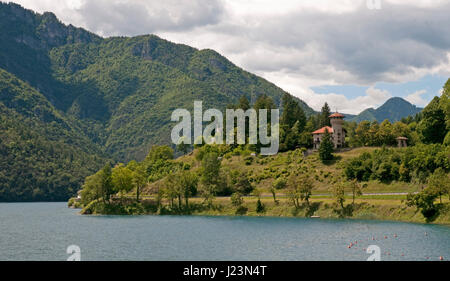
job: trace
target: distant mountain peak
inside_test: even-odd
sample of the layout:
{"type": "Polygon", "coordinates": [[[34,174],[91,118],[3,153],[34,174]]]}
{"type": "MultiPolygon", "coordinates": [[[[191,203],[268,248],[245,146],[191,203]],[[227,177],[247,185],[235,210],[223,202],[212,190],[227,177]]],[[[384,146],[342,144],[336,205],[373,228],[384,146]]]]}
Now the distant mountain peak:
{"type": "Polygon", "coordinates": [[[400,97],[393,97],[388,99],[385,103],[376,109],[372,108],[365,109],[361,113],[354,117],[347,120],[348,121],[353,121],[358,123],[365,120],[370,121],[376,121],[381,122],[387,119],[392,123],[399,121],[404,117],[413,116],[420,112],[422,109],[412,104],[406,100],[400,97]]]}
{"type": "Polygon", "coordinates": [[[381,106],[380,107],[392,105],[392,104],[397,106],[399,105],[403,105],[416,107],[416,106],[412,104],[408,101],[400,97],[391,97],[381,106]]]}

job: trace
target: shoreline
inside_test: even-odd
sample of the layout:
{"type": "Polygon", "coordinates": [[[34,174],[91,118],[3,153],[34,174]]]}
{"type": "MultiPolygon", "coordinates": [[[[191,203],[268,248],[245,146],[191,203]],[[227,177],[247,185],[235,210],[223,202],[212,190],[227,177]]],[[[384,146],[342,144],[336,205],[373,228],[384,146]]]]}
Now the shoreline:
{"type": "Polygon", "coordinates": [[[355,220],[364,220],[383,221],[450,226],[450,203],[443,203],[440,209],[440,214],[432,221],[427,222],[420,212],[413,207],[408,207],[402,204],[380,204],[374,200],[366,200],[362,202],[355,201],[355,205],[349,204],[345,207],[353,209],[349,215],[341,215],[336,211],[335,207],[321,199],[316,199],[310,203],[317,208],[311,213],[304,205],[297,210],[286,201],[281,201],[277,204],[266,199],[262,200],[265,210],[259,214],[255,209],[255,200],[246,200],[242,206],[237,208],[227,201],[222,199],[211,208],[207,208],[200,204],[192,202],[192,209],[179,211],[177,210],[171,210],[164,207],[158,210],[153,205],[151,209],[146,209],[145,203],[126,205],[117,205],[106,208],[101,204],[97,204],[100,206],[88,206],[88,208],[78,208],[69,205],[68,208],[79,209],[79,214],[84,215],[109,215],[128,216],[141,215],[198,216],[223,217],[262,217],[285,218],[295,218],[327,220],[340,220],[344,219],[355,220]],[[242,214],[237,211],[241,207],[246,210],[242,214]]]}
{"type": "MultiPolygon", "coordinates": [[[[343,218],[331,217],[317,217],[319,218],[296,216],[284,216],[262,215],[241,215],[209,214],[81,214],[80,212],[77,214],[84,216],[92,216],[96,217],[107,216],[130,217],[139,216],[162,216],[185,217],[206,217],[241,218],[249,217],[254,218],[270,218],[277,219],[275,218],[298,219],[306,219],[327,221],[341,221],[345,220],[354,221],[367,221],[382,222],[403,223],[423,225],[428,225],[443,226],[450,227],[450,222],[441,223],[429,222],[431,223],[414,221],[404,220],[385,219],[375,218],[359,218],[347,217],[343,218]]],[[[80,208],[78,208],[68,207],[72,209],[83,210],[80,208]]]]}

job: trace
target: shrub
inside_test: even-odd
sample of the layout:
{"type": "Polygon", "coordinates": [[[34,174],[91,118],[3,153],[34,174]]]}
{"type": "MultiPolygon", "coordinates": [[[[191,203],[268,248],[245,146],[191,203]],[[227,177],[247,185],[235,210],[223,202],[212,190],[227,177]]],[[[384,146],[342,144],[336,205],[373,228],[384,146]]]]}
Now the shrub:
{"type": "Polygon", "coordinates": [[[438,196],[439,195],[427,189],[426,189],[421,192],[417,194],[411,194],[411,193],[407,195],[407,200],[406,204],[409,206],[414,206],[421,211],[422,214],[425,218],[427,222],[432,221],[434,217],[438,214],[438,209],[436,205],[434,205],[434,202],[438,196]]]}
{"type": "Polygon", "coordinates": [[[242,195],[238,192],[236,192],[232,194],[231,198],[231,202],[233,206],[238,207],[242,205],[243,204],[243,200],[242,195]]]}
{"type": "Polygon", "coordinates": [[[285,188],[287,184],[287,182],[286,178],[282,177],[281,177],[277,179],[273,182],[273,187],[278,190],[281,189],[285,188]]]}
{"type": "Polygon", "coordinates": [[[262,203],[260,199],[258,199],[256,206],[256,212],[259,213],[263,213],[265,211],[265,207],[263,203],[262,203]]]}
{"type": "Polygon", "coordinates": [[[246,165],[251,165],[253,162],[253,158],[252,156],[248,156],[244,158],[245,164],[246,165]]]}

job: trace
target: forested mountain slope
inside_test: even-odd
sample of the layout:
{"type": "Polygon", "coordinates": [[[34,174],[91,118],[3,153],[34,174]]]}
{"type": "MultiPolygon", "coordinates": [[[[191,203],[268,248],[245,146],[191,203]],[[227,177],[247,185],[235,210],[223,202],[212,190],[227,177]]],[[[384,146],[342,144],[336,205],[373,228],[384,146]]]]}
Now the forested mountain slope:
{"type": "MultiPolygon", "coordinates": [[[[11,200],[65,200],[77,190],[85,176],[96,170],[109,159],[113,161],[127,161],[131,159],[143,159],[153,144],[170,144],[170,133],[173,123],[169,121],[172,111],[177,108],[192,109],[194,100],[201,100],[205,109],[214,107],[223,110],[228,104],[235,104],[243,94],[253,103],[259,95],[268,95],[279,105],[284,91],[271,83],[238,67],[213,50],[199,50],[185,45],[172,43],[153,35],[103,38],[83,29],[61,23],[53,13],[39,14],[13,3],[0,3],[0,129],[2,133],[0,147],[0,201],[11,200]]],[[[301,100],[297,100],[308,116],[315,112],[301,100]]]]}

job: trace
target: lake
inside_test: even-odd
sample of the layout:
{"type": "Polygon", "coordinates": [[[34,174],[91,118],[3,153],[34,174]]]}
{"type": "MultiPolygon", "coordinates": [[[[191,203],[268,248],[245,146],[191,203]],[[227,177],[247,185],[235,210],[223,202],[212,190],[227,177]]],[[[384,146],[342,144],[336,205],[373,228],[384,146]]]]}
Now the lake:
{"type": "Polygon", "coordinates": [[[83,216],[78,214],[79,210],[66,208],[66,203],[0,203],[0,260],[66,260],[69,256],[66,252],[68,245],[78,245],[81,251],[81,260],[356,260],[365,261],[369,256],[364,249],[371,245],[380,247],[382,260],[438,260],[442,255],[447,261],[450,257],[450,227],[446,226],[378,221],[352,220],[333,220],[290,218],[248,217],[155,216],[83,216]],[[348,248],[349,243],[358,241],[353,247],[348,248]]]}

